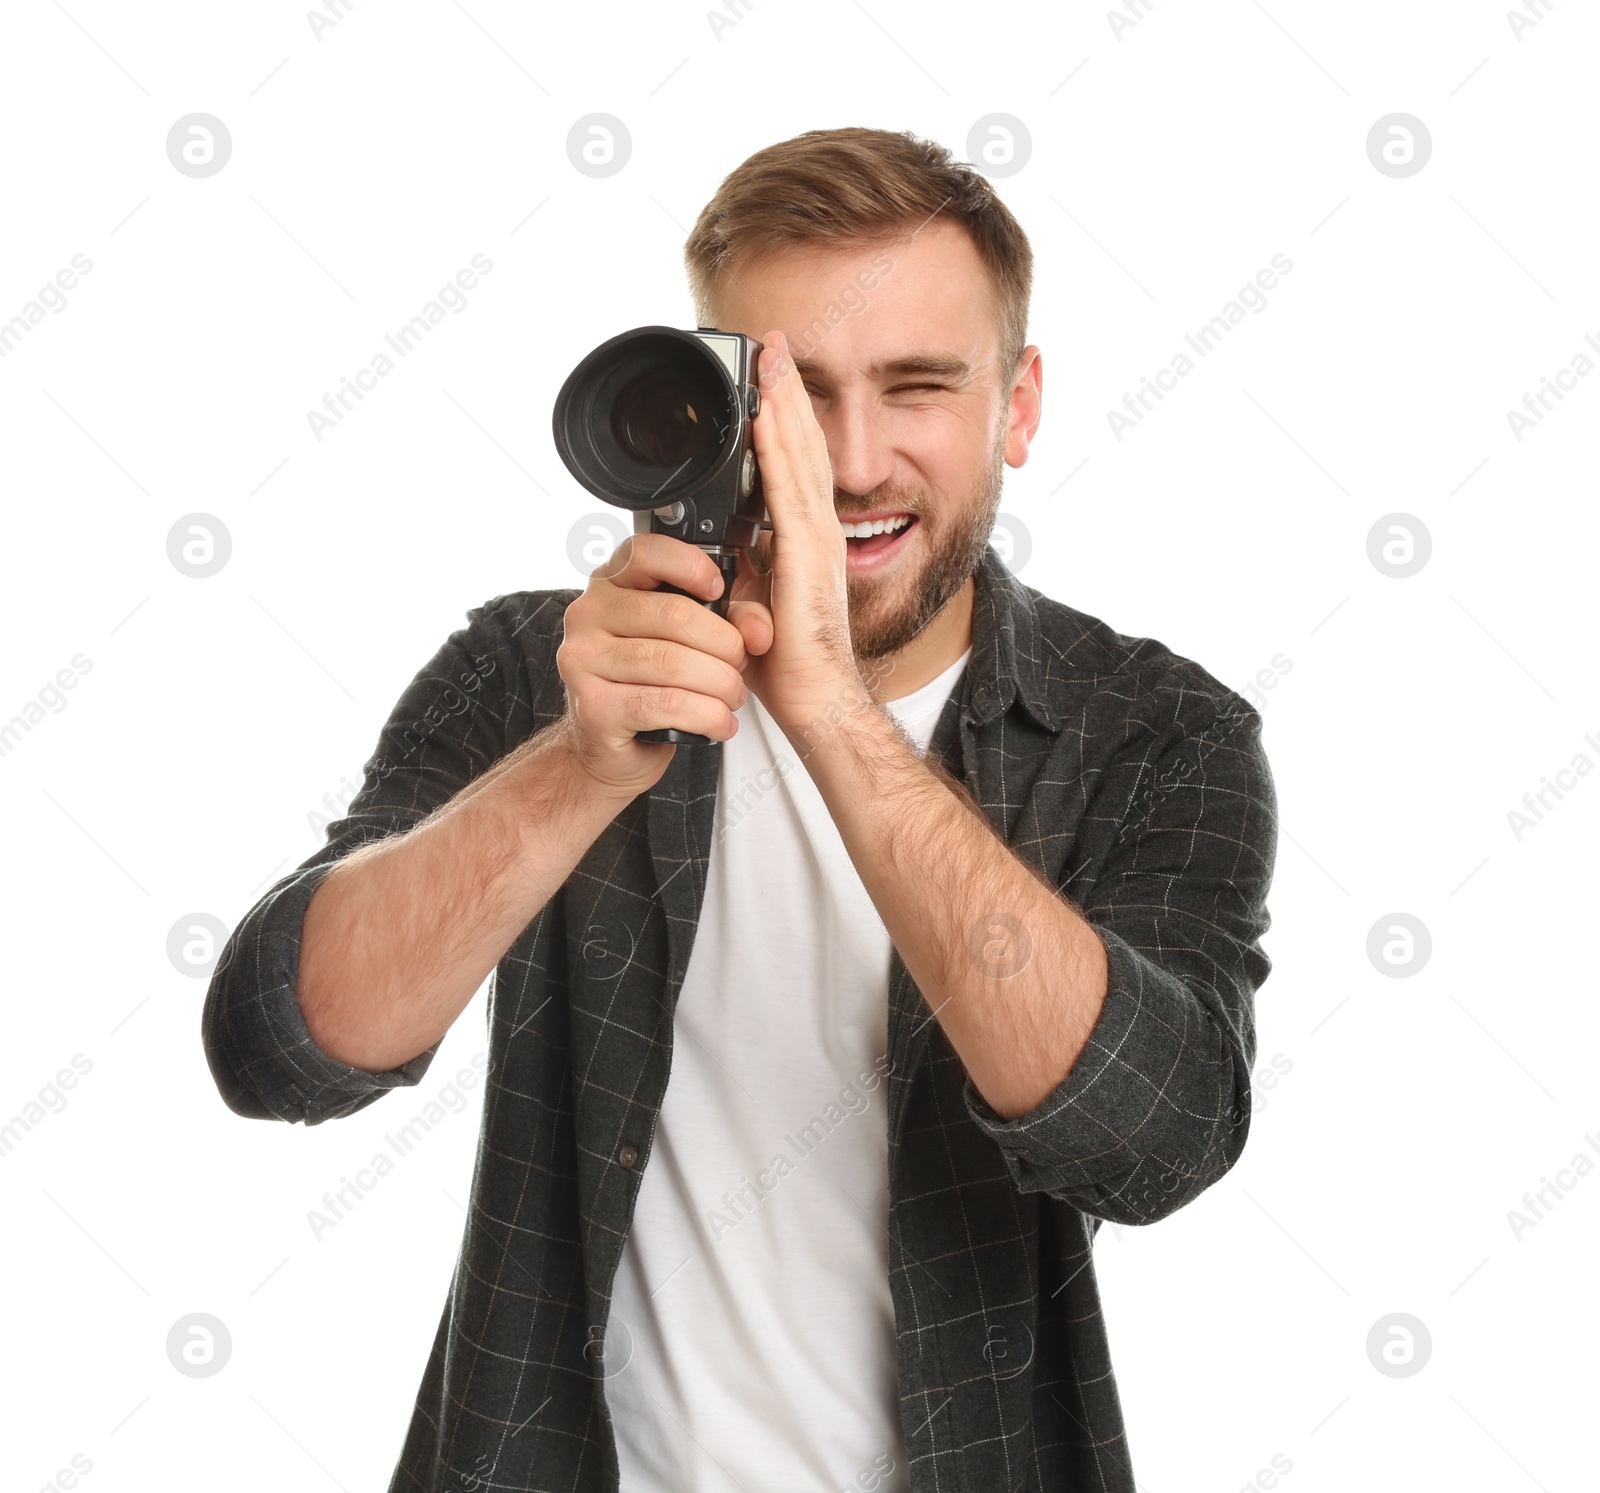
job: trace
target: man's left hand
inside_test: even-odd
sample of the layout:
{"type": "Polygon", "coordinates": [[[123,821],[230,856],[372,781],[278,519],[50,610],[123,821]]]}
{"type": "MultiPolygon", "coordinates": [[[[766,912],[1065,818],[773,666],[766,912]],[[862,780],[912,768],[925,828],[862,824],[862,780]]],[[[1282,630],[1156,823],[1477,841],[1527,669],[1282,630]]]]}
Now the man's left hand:
{"type": "Polygon", "coordinates": [[[757,548],[760,569],[748,550],[741,555],[727,616],[742,633],[749,659],[744,671],[746,686],[791,739],[815,724],[857,705],[868,693],[852,649],[846,577],[847,543],[834,507],[834,489],[826,442],[782,331],[767,333],[757,367],[762,406],[752,428],[771,528],[757,548]]]}

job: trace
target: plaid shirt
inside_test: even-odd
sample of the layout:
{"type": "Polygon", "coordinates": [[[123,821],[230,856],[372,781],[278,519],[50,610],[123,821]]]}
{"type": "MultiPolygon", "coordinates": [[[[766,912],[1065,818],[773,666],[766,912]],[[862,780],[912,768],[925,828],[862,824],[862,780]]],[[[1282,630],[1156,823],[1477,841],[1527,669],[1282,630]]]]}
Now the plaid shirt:
{"type": "MultiPolygon", "coordinates": [[[[1242,697],[1155,640],[1128,637],[1016,580],[989,547],[976,578],[972,655],[928,745],[1015,853],[1080,909],[1107,947],[1110,987],[1089,1040],[1067,1077],[1031,1112],[1006,1122],[979,1095],[895,950],[888,981],[888,1187],[899,1404],[914,1493],[1133,1493],[1135,1486],[1091,1255],[1099,1223],[1148,1224],[1169,1215],[1222,1176],[1239,1156],[1248,1134],[1255,994],[1271,966],[1260,946],[1276,846],[1276,800],[1256,713],[1242,697]]],[[[604,1336],[613,1281],[668,1080],[674,1015],[705,890],[721,754],[717,746],[680,748],[657,785],[622,809],[498,964],[487,1006],[489,1065],[468,1226],[390,1491],[618,1490],[620,1477],[605,1393],[604,1336]]],[[[436,1048],[387,1073],[364,1072],[327,1057],[310,1039],[294,995],[303,912],[323,873],[358,845],[405,832],[566,709],[554,658],[571,589],[510,593],[475,609],[401,695],[346,816],[329,826],[327,845],[263,896],[234,931],[212,976],[202,1021],[206,1054],[223,1099],[241,1116],[314,1124],[349,1114],[424,1077],[436,1048]]]]}

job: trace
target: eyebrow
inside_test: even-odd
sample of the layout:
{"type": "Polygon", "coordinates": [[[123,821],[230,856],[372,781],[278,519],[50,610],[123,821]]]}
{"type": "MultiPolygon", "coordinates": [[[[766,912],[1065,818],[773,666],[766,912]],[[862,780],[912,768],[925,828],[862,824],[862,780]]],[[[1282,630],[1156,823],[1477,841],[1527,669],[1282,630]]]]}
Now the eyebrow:
{"type": "MultiPolygon", "coordinates": [[[[922,354],[908,356],[870,365],[866,371],[871,377],[921,375],[943,378],[956,383],[965,383],[973,377],[973,369],[967,361],[951,355],[922,354]]],[[[799,358],[795,360],[796,370],[804,377],[823,377],[825,371],[811,359],[799,358]]]]}

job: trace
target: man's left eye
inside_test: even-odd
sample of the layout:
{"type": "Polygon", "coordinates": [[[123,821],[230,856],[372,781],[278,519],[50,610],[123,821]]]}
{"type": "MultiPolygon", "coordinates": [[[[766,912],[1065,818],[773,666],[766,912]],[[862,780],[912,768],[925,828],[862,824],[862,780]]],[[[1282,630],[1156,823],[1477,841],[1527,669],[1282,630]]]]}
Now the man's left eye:
{"type": "Polygon", "coordinates": [[[948,386],[940,384],[928,383],[897,386],[890,393],[927,391],[944,392],[948,390],[948,386]]]}

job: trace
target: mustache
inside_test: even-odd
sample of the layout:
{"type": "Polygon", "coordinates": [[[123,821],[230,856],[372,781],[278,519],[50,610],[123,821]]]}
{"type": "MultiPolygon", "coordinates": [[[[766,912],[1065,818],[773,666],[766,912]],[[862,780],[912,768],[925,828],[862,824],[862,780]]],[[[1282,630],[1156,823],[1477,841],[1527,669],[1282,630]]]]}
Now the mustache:
{"type": "Polygon", "coordinates": [[[914,490],[880,487],[864,497],[850,495],[849,505],[836,492],[834,505],[837,517],[843,521],[851,521],[859,515],[884,511],[904,512],[920,518],[925,513],[924,495],[914,490]]]}

